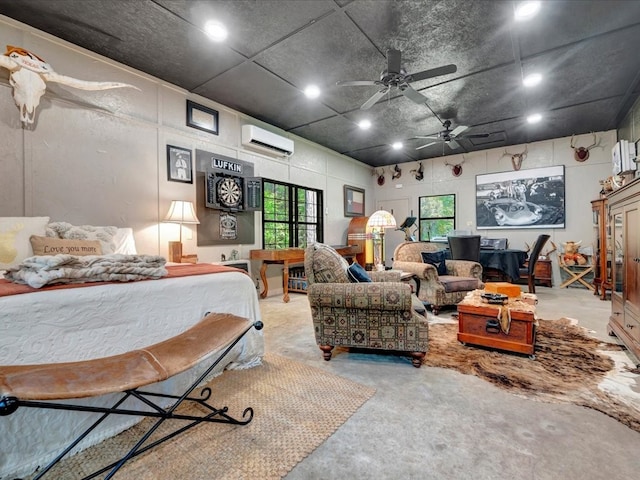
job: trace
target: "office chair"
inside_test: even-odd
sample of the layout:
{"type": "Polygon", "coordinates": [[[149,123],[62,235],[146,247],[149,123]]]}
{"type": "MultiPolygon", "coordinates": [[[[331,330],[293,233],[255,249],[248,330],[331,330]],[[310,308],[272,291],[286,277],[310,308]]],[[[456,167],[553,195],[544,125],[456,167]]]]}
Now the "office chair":
{"type": "Polygon", "coordinates": [[[527,279],[528,283],[528,293],[535,293],[535,268],[542,249],[550,237],[550,235],[544,234],[539,235],[529,256],[527,263],[519,269],[520,277],[522,279],[527,279]]]}
{"type": "Polygon", "coordinates": [[[448,236],[448,242],[452,260],[466,260],[480,263],[480,249],[481,235],[461,235],[459,236],[448,236]]]}

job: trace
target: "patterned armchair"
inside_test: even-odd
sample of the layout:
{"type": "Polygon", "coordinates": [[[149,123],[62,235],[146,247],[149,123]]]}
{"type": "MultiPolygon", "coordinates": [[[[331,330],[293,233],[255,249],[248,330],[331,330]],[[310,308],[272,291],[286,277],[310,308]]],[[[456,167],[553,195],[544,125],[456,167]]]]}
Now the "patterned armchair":
{"type": "Polygon", "coordinates": [[[482,266],[476,262],[461,260],[445,260],[446,268],[446,275],[439,275],[437,269],[433,264],[423,263],[422,252],[435,252],[442,250],[439,245],[427,242],[403,242],[396,247],[393,257],[393,269],[413,273],[419,281],[419,287],[418,296],[421,301],[430,303],[433,313],[437,315],[442,306],[456,305],[464,298],[469,291],[483,288],[482,275],[482,266]]]}
{"type": "Polygon", "coordinates": [[[424,309],[411,290],[410,284],[400,282],[400,271],[369,272],[373,282],[351,283],[347,272],[349,265],[332,247],[317,242],[305,250],[305,272],[308,284],[307,289],[308,300],[310,304],[316,340],[326,361],[330,361],[334,346],[409,352],[414,366],[419,368],[426,353],[428,342],[428,325],[426,317],[416,311],[416,303],[424,309]]]}

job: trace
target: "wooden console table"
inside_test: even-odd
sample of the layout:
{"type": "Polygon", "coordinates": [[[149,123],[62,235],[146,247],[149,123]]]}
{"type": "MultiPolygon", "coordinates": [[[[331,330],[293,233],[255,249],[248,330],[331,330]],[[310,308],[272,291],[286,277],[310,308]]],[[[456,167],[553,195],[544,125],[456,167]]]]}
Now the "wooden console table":
{"type": "MultiPolygon", "coordinates": [[[[250,260],[262,260],[262,265],[260,271],[260,275],[264,286],[263,290],[260,294],[260,298],[266,298],[268,294],[268,283],[266,271],[269,264],[283,264],[283,288],[284,292],[283,299],[284,302],[289,302],[289,265],[304,262],[304,249],[298,248],[289,248],[285,249],[272,249],[250,250],[250,260]]],[[[341,255],[346,258],[352,258],[362,250],[359,246],[334,246],[333,248],[341,255]]]]}

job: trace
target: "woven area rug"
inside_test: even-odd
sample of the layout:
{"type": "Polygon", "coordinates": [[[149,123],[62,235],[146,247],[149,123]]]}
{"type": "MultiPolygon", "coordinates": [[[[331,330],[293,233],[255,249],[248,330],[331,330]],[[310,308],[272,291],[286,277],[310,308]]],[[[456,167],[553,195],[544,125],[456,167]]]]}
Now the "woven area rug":
{"type": "Polygon", "coordinates": [[[569,318],[550,321],[540,320],[536,338],[535,361],[527,356],[468,345],[463,345],[457,340],[458,324],[438,323],[430,325],[429,350],[423,365],[454,369],[462,373],[475,375],[511,392],[543,401],[572,403],[597,410],[640,432],[640,370],[614,359],[620,356],[624,347],[590,337],[585,330],[569,318]]]}
{"type": "MultiPolygon", "coordinates": [[[[213,391],[210,403],[217,407],[228,406],[230,415],[241,420],[244,408],[253,407],[255,417],[246,427],[223,424],[200,425],[131,460],[116,474],[115,478],[142,480],[173,479],[206,480],[228,480],[280,479],[324,441],[375,393],[375,389],[274,354],[266,354],[262,365],[251,369],[226,371],[208,384],[213,391]]],[[[140,436],[141,426],[150,424],[148,419],[126,431],[61,462],[47,477],[59,480],[77,479],[107,464],[130,448],[140,436]]]]}

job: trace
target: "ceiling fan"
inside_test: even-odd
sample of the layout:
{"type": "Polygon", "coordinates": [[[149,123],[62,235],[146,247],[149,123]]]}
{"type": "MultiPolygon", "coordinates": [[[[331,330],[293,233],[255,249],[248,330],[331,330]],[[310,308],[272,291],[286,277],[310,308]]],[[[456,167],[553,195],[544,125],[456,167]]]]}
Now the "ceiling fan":
{"type": "Polygon", "coordinates": [[[460,144],[455,140],[462,138],[486,138],[490,136],[490,133],[460,135],[469,128],[468,126],[460,125],[452,130],[450,129],[451,125],[450,119],[443,122],[444,130],[432,135],[413,137],[415,138],[430,139],[435,140],[424,145],[417,147],[416,151],[430,146],[443,141],[449,148],[454,149],[460,148],[460,144]]]}
{"type": "Polygon", "coordinates": [[[405,70],[401,65],[401,51],[390,48],[387,52],[387,68],[381,74],[379,80],[338,81],[335,85],[342,86],[368,86],[375,85],[379,87],[378,91],[363,104],[360,108],[364,110],[370,108],[379,100],[393,89],[399,89],[403,95],[416,103],[421,104],[425,103],[427,98],[410,86],[411,82],[423,80],[434,77],[457,72],[457,65],[451,64],[410,74],[407,74],[405,70]]]}

